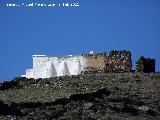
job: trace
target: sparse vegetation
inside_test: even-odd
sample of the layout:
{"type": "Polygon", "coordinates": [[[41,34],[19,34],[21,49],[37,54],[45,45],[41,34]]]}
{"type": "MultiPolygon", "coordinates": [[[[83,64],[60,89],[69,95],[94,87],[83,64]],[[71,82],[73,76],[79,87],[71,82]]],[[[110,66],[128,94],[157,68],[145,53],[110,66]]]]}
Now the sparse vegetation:
{"type": "Polygon", "coordinates": [[[160,73],[102,73],[100,74],[89,74],[74,76],[68,76],[58,77],[46,79],[42,79],[34,80],[36,79],[17,78],[10,82],[1,84],[0,89],[0,119],[8,120],[12,119],[19,120],[26,120],[31,119],[35,120],[39,119],[46,120],[52,120],[56,119],[63,120],[95,120],[99,119],[104,120],[108,119],[115,120],[135,120],[139,119],[141,120],[160,119],[160,80],[160,73]]]}

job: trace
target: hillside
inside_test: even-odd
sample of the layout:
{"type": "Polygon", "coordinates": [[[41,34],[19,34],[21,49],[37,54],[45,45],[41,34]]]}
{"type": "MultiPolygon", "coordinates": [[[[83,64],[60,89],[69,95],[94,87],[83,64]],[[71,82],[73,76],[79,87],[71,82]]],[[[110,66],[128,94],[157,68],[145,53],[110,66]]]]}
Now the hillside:
{"type": "Polygon", "coordinates": [[[11,120],[9,119],[22,120],[26,120],[31,119],[35,120],[39,119],[46,120],[51,120],[55,119],[62,120],[104,120],[108,119],[113,120],[135,120],[139,119],[141,120],[160,119],[160,73],[148,73],[150,74],[142,73],[103,73],[99,74],[89,74],[74,76],[69,76],[57,77],[46,79],[36,79],[16,78],[9,82],[5,82],[0,85],[0,119],[11,120]]]}

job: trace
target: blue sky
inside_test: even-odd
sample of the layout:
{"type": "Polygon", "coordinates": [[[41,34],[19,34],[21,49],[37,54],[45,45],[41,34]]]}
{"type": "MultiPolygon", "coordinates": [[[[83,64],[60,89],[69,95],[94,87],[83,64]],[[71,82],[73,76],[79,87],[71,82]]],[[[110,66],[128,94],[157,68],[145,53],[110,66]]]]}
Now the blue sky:
{"type": "MultiPolygon", "coordinates": [[[[80,6],[78,7],[66,7],[40,8],[30,7],[32,8],[24,7],[15,8],[13,7],[4,7],[3,4],[14,2],[10,0],[1,1],[0,2],[0,73],[0,80],[10,80],[13,78],[25,73],[25,69],[32,68],[32,54],[45,54],[54,56],[59,55],[78,54],[87,53],[92,50],[99,52],[103,51],[108,52],[111,50],[130,50],[132,53],[133,68],[135,68],[135,61],[142,55],[146,57],[156,58],[156,70],[160,71],[160,10],[160,0],[67,0],[42,0],[44,1],[37,0],[36,2],[56,3],[60,3],[67,2],[71,3],[78,2],[80,6]]],[[[27,0],[16,0],[16,3],[20,3],[27,0]]],[[[29,0],[26,2],[35,2],[34,0],[29,0]]]]}

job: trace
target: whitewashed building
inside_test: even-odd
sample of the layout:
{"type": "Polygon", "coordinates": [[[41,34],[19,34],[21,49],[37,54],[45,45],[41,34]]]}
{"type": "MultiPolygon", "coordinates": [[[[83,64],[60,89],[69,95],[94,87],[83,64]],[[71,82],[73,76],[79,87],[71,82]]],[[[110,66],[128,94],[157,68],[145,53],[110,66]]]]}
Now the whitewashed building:
{"type": "Polygon", "coordinates": [[[34,55],[32,56],[33,60],[33,69],[27,69],[26,71],[26,75],[21,76],[23,77],[30,78],[36,78],[34,79],[43,78],[48,78],[52,77],[63,76],[68,75],[68,76],[72,75],[76,75],[80,74],[87,65],[85,57],[81,56],[73,56],[71,55],[63,57],[54,57],[43,55],[34,55]]]}

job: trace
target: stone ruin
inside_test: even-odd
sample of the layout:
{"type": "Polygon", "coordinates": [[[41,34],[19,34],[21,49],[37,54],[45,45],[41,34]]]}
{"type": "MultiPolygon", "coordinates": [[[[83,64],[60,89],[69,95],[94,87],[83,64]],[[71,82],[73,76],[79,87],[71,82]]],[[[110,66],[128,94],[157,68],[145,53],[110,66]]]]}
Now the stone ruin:
{"type": "MultiPolygon", "coordinates": [[[[43,78],[47,78],[61,76],[68,76],[81,74],[96,73],[105,72],[103,73],[112,72],[120,73],[129,72],[127,73],[132,72],[132,67],[131,52],[129,51],[124,50],[118,51],[114,50],[109,53],[104,52],[102,53],[96,53],[92,51],[88,54],[84,54],[76,56],[71,55],[67,56],[60,56],[62,57],[56,56],[37,55],[33,55],[33,69],[27,69],[26,71],[26,75],[23,75],[23,77],[30,78],[36,78],[34,79],[43,78]]],[[[136,72],[155,72],[155,60],[153,59],[147,59],[143,57],[142,57],[137,61],[137,65],[136,72]]]]}
{"type": "Polygon", "coordinates": [[[119,72],[117,73],[124,72],[131,72],[132,65],[131,56],[131,52],[129,51],[122,50],[124,51],[112,51],[108,54],[104,52],[104,53],[93,54],[89,54],[85,55],[86,59],[87,59],[87,63],[89,67],[88,72],[92,67],[92,71],[94,69],[98,71],[109,72],[119,72]]]}
{"type": "Polygon", "coordinates": [[[148,58],[144,58],[142,55],[136,63],[136,72],[143,72],[147,73],[151,72],[155,72],[155,59],[148,58]]]}
{"type": "Polygon", "coordinates": [[[110,55],[106,57],[105,71],[106,70],[108,72],[131,72],[132,68],[131,53],[132,52],[128,51],[122,50],[124,51],[112,51],[108,54],[110,55]]]}

